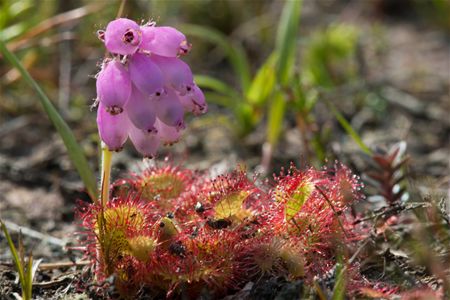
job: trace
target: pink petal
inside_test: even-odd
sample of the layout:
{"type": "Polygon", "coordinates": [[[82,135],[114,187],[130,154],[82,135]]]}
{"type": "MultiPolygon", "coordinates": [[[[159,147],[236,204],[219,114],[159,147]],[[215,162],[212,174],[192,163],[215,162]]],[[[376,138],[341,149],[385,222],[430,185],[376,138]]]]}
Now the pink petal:
{"type": "Polygon", "coordinates": [[[150,133],[145,132],[131,125],[130,132],[130,139],[138,152],[140,152],[144,157],[153,158],[156,156],[157,150],[160,144],[160,139],[156,134],[150,133]]]}
{"type": "Polygon", "coordinates": [[[149,96],[145,95],[138,89],[133,85],[131,95],[129,99],[125,108],[129,118],[133,125],[139,129],[149,132],[149,133],[154,132],[156,133],[156,129],[154,125],[156,120],[155,109],[155,100],[149,96]]]}
{"type": "Polygon", "coordinates": [[[143,26],[141,27],[142,35],[142,42],[139,49],[143,50],[148,51],[154,54],[167,57],[176,57],[180,55],[184,55],[188,53],[191,47],[187,41],[185,36],[179,31],[172,27],[143,26]]]}
{"type": "Polygon", "coordinates": [[[113,115],[108,112],[102,103],[100,103],[98,108],[97,115],[97,122],[99,133],[101,139],[108,147],[109,151],[120,151],[127,139],[130,126],[127,114],[119,114],[113,115]]]}
{"type": "Polygon", "coordinates": [[[195,115],[198,115],[206,113],[208,108],[206,103],[204,94],[203,93],[200,88],[196,85],[195,84],[192,91],[183,96],[179,97],[180,102],[185,110],[186,111],[191,112],[195,115]]]}
{"type": "Polygon", "coordinates": [[[179,141],[179,140],[181,136],[181,131],[172,126],[169,126],[162,122],[158,119],[156,119],[155,127],[157,128],[158,132],[158,136],[163,144],[167,145],[171,145],[179,141]]]}
{"type": "Polygon", "coordinates": [[[129,64],[129,70],[131,79],[135,86],[144,93],[148,95],[158,95],[162,93],[163,87],[163,76],[160,69],[147,55],[143,54],[134,54],[131,58],[129,64]]]}
{"type": "Polygon", "coordinates": [[[100,102],[104,105],[106,109],[112,113],[120,113],[131,93],[131,83],[129,74],[123,65],[118,60],[114,60],[107,62],[105,61],[100,72],[99,72],[96,83],[97,95],[100,102]]]}
{"type": "Polygon", "coordinates": [[[157,118],[167,125],[175,127],[178,130],[185,128],[183,117],[184,117],[184,111],[183,107],[173,89],[167,88],[167,93],[155,101],[156,107],[155,105],[156,114],[157,118]]]}
{"type": "Polygon", "coordinates": [[[169,86],[173,88],[183,95],[190,91],[194,85],[192,72],[187,64],[181,60],[177,58],[165,57],[155,55],[151,55],[151,60],[155,62],[159,67],[163,75],[164,80],[164,84],[169,86]]]}
{"type": "Polygon", "coordinates": [[[139,25],[135,22],[131,20],[124,18],[120,18],[112,21],[108,24],[104,34],[105,45],[108,50],[113,53],[124,55],[128,55],[132,54],[136,52],[141,42],[141,36],[142,34],[139,25]]]}

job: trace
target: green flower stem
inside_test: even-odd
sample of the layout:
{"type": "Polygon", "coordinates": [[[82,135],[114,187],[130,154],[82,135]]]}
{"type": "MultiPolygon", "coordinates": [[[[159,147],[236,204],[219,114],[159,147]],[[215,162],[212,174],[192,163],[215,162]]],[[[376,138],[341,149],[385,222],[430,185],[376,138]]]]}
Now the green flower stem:
{"type": "Polygon", "coordinates": [[[106,203],[109,199],[110,176],[111,171],[112,157],[112,152],[108,150],[107,146],[103,144],[102,145],[102,155],[101,186],[101,204],[103,208],[105,207],[106,203]]]}

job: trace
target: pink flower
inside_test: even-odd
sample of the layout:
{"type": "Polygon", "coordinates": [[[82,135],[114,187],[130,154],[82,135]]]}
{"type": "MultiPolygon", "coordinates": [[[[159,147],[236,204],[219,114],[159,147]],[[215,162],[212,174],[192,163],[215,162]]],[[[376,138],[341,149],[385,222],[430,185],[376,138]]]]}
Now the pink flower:
{"type": "Polygon", "coordinates": [[[128,116],[133,125],[139,129],[146,131],[150,133],[156,133],[156,129],[154,125],[156,120],[155,109],[155,100],[141,92],[141,91],[134,86],[133,85],[131,94],[128,102],[126,106],[126,111],[128,114],[128,116]]]}
{"type": "Polygon", "coordinates": [[[129,74],[122,64],[116,60],[106,61],[102,64],[102,69],[98,75],[96,85],[98,99],[104,106],[106,110],[113,114],[121,113],[131,93],[131,83],[129,74]]]}
{"type": "Polygon", "coordinates": [[[142,33],[140,28],[138,24],[131,20],[124,18],[119,18],[109,23],[104,33],[104,39],[106,48],[111,52],[116,54],[127,55],[132,54],[136,52],[141,42],[141,38],[142,33]]]}
{"type": "Polygon", "coordinates": [[[197,116],[198,115],[203,114],[207,112],[207,104],[205,100],[205,97],[203,93],[200,88],[196,85],[193,86],[193,91],[183,96],[179,97],[180,102],[185,110],[186,112],[190,112],[197,116]]]}
{"type": "Polygon", "coordinates": [[[176,57],[180,55],[186,55],[190,50],[191,46],[187,41],[185,36],[180,32],[174,28],[170,27],[163,27],[151,26],[147,25],[141,27],[142,35],[142,42],[139,49],[158,55],[168,57],[176,57]]]}
{"type": "Polygon", "coordinates": [[[172,144],[178,141],[181,135],[181,130],[185,128],[184,115],[188,111],[195,115],[204,114],[207,110],[207,105],[202,91],[195,85],[190,67],[177,57],[188,52],[190,48],[185,36],[177,30],[171,27],[159,27],[147,25],[141,27],[132,20],[122,18],[110,22],[104,32],[100,31],[99,38],[104,41],[107,50],[111,52],[113,58],[105,61],[97,78],[97,95],[100,105],[98,110],[97,121],[101,138],[110,150],[118,151],[122,148],[128,137],[139,152],[147,157],[154,157],[160,144],[172,144]]]}
{"type": "Polygon", "coordinates": [[[132,81],[136,87],[144,93],[150,96],[156,95],[157,96],[161,95],[164,82],[163,81],[164,78],[158,65],[153,62],[147,55],[143,54],[135,54],[130,58],[129,65],[129,70],[132,81]]]}
{"type": "Polygon", "coordinates": [[[107,146],[110,151],[117,151],[121,150],[128,137],[128,134],[130,126],[129,121],[127,115],[123,113],[114,115],[110,114],[101,102],[98,108],[97,117],[97,121],[99,133],[101,139],[107,146]]]}
{"type": "Polygon", "coordinates": [[[192,72],[187,64],[181,60],[177,58],[165,57],[155,55],[151,55],[151,60],[156,63],[159,67],[162,73],[164,80],[164,85],[170,87],[174,89],[182,95],[184,95],[192,90],[194,85],[192,72]]]}

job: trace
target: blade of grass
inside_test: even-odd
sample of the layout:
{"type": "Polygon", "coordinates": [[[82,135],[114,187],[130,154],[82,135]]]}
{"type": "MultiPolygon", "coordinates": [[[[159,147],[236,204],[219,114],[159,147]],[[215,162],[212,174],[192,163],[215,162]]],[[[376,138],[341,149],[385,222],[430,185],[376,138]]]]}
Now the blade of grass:
{"type": "Polygon", "coordinates": [[[25,272],[25,281],[26,279],[25,286],[27,287],[25,287],[26,299],[31,299],[32,297],[32,283],[33,279],[32,274],[33,258],[31,252],[28,258],[27,268],[25,272]]]}
{"type": "Polygon", "coordinates": [[[244,93],[247,93],[248,89],[250,85],[250,69],[248,60],[244,50],[240,45],[231,42],[224,34],[217,30],[209,27],[190,24],[181,24],[180,28],[185,34],[195,36],[206,40],[212,43],[217,45],[224,50],[227,55],[230,62],[237,76],[239,77],[241,86],[244,93]]]}
{"type": "Polygon", "coordinates": [[[9,51],[0,36],[0,51],[8,62],[18,70],[24,79],[37,93],[39,97],[38,97],[45,111],[60,135],[65,145],[71,160],[78,172],[91,198],[96,202],[97,196],[97,190],[96,179],[92,170],[89,165],[85,156],[80,146],[77,142],[70,128],[57,111],[49,99],[36,81],[34,80],[15,55],[9,51]]]}
{"type": "Polygon", "coordinates": [[[347,268],[341,265],[343,264],[339,263],[338,264],[336,268],[336,277],[335,285],[333,289],[332,300],[341,300],[345,299],[345,292],[346,272],[347,268]]]}
{"type": "Polygon", "coordinates": [[[288,86],[290,79],[290,75],[294,65],[297,36],[299,25],[302,0],[291,0],[285,2],[278,26],[276,40],[276,46],[275,48],[278,54],[277,76],[279,83],[283,86],[288,86]]]}
{"type": "Polygon", "coordinates": [[[269,56],[261,67],[260,67],[251,83],[250,87],[247,94],[247,101],[251,104],[258,106],[263,106],[266,102],[269,97],[273,92],[274,88],[275,88],[276,78],[274,70],[274,66],[277,60],[276,52],[269,56]]]}
{"type": "MultiPolygon", "coordinates": [[[[6,227],[3,222],[3,221],[0,220],[0,225],[8,243],[9,248],[15,265],[18,273],[19,275],[19,280],[23,289],[25,288],[25,278],[24,274],[23,265],[21,264],[21,260],[18,253],[16,248],[6,227]]],[[[24,296],[24,289],[21,294],[24,296]]]]}
{"type": "Polygon", "coordinates": [[[233,99],[237,99],[240,98],[239,94],[230,86],[224,82],[222,81],[206,75],[194,75],[194,80],[199,87],[211,89],[215,91],[228,96],[233,99]]]}
{"type": "Polygon", "coordinates": [[[372,152],[367,145],[363,142],[361,138],[358,134],[352,127],[351,125],[345,118],[330,101],[326,101],[328,107],[340,124],[351,138],[355,141],[362,151],[369,155],[372,155],[372,152]]]}
{"type": "Polygon", "coordinates": [[[277,143],[280,135],[283,124],[283,120],[285,112],[286,106],[286,100],[284,94],[279,90],[275,95],[269,109],[268,121],[267,130],[267,140],[273,147],[277,143]]]}

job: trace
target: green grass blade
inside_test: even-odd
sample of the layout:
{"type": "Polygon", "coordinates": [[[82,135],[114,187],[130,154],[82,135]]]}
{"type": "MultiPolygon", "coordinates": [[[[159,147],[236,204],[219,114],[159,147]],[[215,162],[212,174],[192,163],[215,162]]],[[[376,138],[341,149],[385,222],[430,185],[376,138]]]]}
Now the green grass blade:
{"type": "Polygon", "coordinates": [[[218,46],[224,50],[237,76],[239,77],[241,86],[244,93],[246,93],[250,85],[250,69],[248,60],[244,50],[241,46],[237,44],[233,44],[224,34],[217,30],[209,27],[190,24],[181,24],[180,28],[186,35],[190,35],[195,36],[208,41],[218,46]]]}
{"type": "Polygon", "coordinates": [[[25,284],[24,288],[25,292],[24,291],[25,295],[24,299],[32,299],[32,283],[33,279],[32,275],[33,259],[32,254],[30,254],[28,258],[27,268],[25,272],[25,284]]]}
{"type": "Polygon", "coordinates": [[[235,110],[236,104],[237,106],[235,99],[233,99],[227,96],[225,96],[215,92],[204,92],[205,97],[209,104],[216,104],[223,107],[227,108],[234,112],[235,110]]]}
{"type": "Polygon", "coordinates": [[[267,100],[272,93],[275,87],[276,81],[276,75],[274,70],[274,66],[277,58],[276,53],[272,53],[266,60],[264,64],[260,67],[251,83],[250,87],[247,94],[247,101],[251,104],[258,106],[264,105],[267,100]]]}
{"type": "Polygon", "coordinates": [[[276,50],[278,54],[277,75],[278,80],[281,85],[285,86],[289,84],[290,75],[294,65],[297,36],[299,25],[302,0],[286,0],[278,26],[276,41],[276,50]]]}
{"type": "Polygon", "coordinates": [[[85,185],[88,192],[92,199],[96,199],[97,193],[96,177],[94,175],[80,146],[77,142],[72,132],[67,124],[63,119],[39,85],[31,76],[27,70],[23,66],[15,55],[9,51],[3,41],[0,38],[0,51],[6,60],[17,69],[28,84],[35,89],[39,97],[38,97],[45,111],[60,135],[66,147],[69,156],[85,185]]]}
{"type": "Polygon", "coordinates": [[[283,122],[286,106],[286,101],[285,97],[282,92],[278,91],[275,95],[271,104],[269,108],[268,122],[267,129],[267,141],[273,146],[277,144],[283,126],[283,122]]]}
{"type": "Polygon", "coordinates": [[[352,127],[351,125],[345,118],[336,108],[330,101],[327,101],[327,105],[328,107],[335,117],[340,124],[351,138],[355,141],[362,151],[369,155],[373,154],[372,153],[372,152],[367,145],[363,142],[361,138],[358,134],[352,127]]]}
{"type": "Polygon", "coordinates": [[[224,82],[222,81],[206,75],[195,75],[194,79],[197,85],[202,88],[207,88],[219,93],[223,94],[236,99],[240,98],[239,94],[230,86],[224,82]]]}
{"type": "Polygon", "coordinates": [[[30,260],[32,260],[32,262],[30,265],[30,263],[28,264],[27,275],[29,287],[29,294],[31,300],[32,298],[32,284],[37,271],[42,261],[42,259],[39,259],[35,261],[33,260],[32,259],[32,255],[30,253],[30,260]]]}
{"type": "Polygon", "coordinates": [[[337,268],[336,266],[337,279],[336,277],[335,285],[333,291],[332,300],[344,300],[345,298],[346,275],[346,273],[347,268],[343,267],[341,263],[338,263],[337,268]]]}
{"type": "MultiPolygon", "coordinates": [[[[19,279],[23,290],[25,287],[25,279],[23,266],[20,259],[19,255],[15,246],[4,223],[0,220],[0,225],[5,235],[11,253],[13,258],[13,261],[19,274],[19,279]]],[[[24,290],[23,293],[21,294],[24,294],[24,290]]]]}

